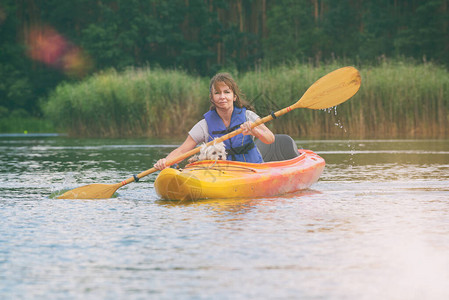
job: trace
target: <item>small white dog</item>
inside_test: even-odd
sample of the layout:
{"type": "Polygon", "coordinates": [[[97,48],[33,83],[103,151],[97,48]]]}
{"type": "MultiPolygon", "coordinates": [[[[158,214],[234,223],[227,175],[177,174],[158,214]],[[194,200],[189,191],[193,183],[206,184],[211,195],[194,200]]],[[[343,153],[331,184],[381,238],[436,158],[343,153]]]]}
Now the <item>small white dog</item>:
{"type": "Polygon", "coordinates": [[[200,151],[199,155],[195,155],[191,157],[187,162],[192,163],[201,160],[226,160],[227,156],[225,147],[223,142],[222,142],[208,146],[205,144],[202,145],[200,151]]]}

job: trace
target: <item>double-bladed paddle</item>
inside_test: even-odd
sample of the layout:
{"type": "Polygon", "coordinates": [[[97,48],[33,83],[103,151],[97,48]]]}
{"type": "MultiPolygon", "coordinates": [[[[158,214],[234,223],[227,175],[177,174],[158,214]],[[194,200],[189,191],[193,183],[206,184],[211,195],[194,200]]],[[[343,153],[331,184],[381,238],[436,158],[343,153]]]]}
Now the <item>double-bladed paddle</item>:
{"type": "MultiPolygon", "coordinates": [[[[349,99],[360,89],[361,79],[359,72],[353,67],[343,67],[332,72],[322,77],[309,87],[302,97],[294,104],[258,120],[252,124],[252,128],[278,117],[298,108],[323,109],[333,107],[349,99]]],[[[115,184],[91,184],[73,189],[66,192],[57,198],[62,199],[103,199],[112,197],[116,190],[123,186],[135,181],[154,172],[159,170],[153,167],[139,174],[115,184]]],[[[166,162],[167,165],[172,165],[185,159],[199,152],[201,147],[197,147],[166,162]]],[[[238,129],[206,144],[208,146],[214,143],[221,142],[231,138],[241,133],[243,129],[238,129]]]]}

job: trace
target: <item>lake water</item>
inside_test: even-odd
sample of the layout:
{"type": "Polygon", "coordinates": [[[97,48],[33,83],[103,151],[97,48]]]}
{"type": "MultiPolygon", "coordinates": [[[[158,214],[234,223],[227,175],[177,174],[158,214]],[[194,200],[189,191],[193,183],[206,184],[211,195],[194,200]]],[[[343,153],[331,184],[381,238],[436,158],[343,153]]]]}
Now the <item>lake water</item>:
{"type": "Polygon", "coordinates": [[[119,189],[117,197],[105,200],[59,200],[52,197],[55,192],[92,183],[116,183],[151,167],[155,160],[166,155],[179,141],[120,139],[72,139],[57,136],[3,135],[0,140],[0,299],[449,299],[449,140],[297,140],[298,145],[316,151],[328,162],[320,181],[307,191],[273,198],[196,201],[192,203],[176,203],[159,200],[153,188],[156,173],[119,189]]]}

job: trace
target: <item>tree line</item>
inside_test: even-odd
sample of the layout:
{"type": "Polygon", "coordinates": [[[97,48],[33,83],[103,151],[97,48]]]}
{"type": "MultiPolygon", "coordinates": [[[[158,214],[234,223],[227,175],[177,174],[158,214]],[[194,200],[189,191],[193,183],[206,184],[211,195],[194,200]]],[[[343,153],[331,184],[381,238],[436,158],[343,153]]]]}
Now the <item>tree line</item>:
{"type": "Polygon", "coordinates": [[[406,58],[421,62],[426,60],[449,67],[449,10],[449,0],[203,0],[103,0],[99,1],[79,0],[0,0],[0,116],[12,113],[40,115],[40,100],[62,81],[78,81],[93,73],[109,69],[123,70],[129,67],[160,67],[166,69],[180,69],[197,76],[210,76],[220,70],[229,69],[235,73],[296,62],[317,65],[337,60],[356,65],[374,64],[387,58],[406,58]]]}

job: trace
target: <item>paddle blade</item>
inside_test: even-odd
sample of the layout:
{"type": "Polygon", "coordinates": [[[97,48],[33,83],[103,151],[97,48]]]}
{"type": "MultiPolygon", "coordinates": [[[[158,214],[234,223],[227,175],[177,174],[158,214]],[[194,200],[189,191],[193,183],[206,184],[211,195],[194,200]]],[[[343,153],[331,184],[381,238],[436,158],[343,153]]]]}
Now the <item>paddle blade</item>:
{"type": "Polygon", "coordinates": [[[315,82],[305,93],[297,103],[292,106],[292,108],[326,109],[325,108],[333,107],[349,99],[359,90],[361,83],[361,77],[357,69],[353,67],[343,67],[332,72],[324,76],[315,82]]]}
{"type": "Polygon", "coordinates": [[[117,189],[122,186],[119,182],[118,184],[92,184],[77,188],[71,190],[66,192],[57,198],[60,199],[104,199],[111,198],[117,189]]]}

